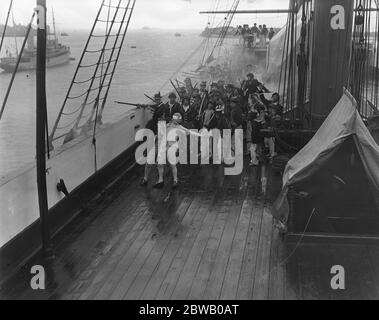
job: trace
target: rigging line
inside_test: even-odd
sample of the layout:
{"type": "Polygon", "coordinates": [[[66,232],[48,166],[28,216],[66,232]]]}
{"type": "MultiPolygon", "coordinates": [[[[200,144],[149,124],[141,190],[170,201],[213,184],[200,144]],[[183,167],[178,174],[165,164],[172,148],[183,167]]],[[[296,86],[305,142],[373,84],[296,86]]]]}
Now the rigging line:
{"type": "Polygon", "coordinates": [[[22,56],[25,47],[32,27],[32,23],[34,19],[36,13],[34,12],[31,19],[22,45],[21,52],[18,56],[16,64],[13,72],[12,77],[7,90],[0,113],[0,120],[1,120],[7,103],[9,96],[10,93],[15,79],[18,69],[22,56]]]}
{"type": "Polygon", "coordinates": [[[236,11],[238,7],[240,0],[235,0],[235,1],[232,6],[231,10],[228,14],[224,21],[224,24],[218,38],[214,47],[210,55],[210,57],[212,57],[217,47],[221,46],[223,42],[230,25],[234,17],[236,11]]]}
{"type": "Polygon", "coordinates": [[[172,78],[174,78],[183,68],[198,52],[202,47],[204,44],[206,40],[205,38],[201,43],[188,57],[179,67],[179,68],[175,70],[175,71],[162,86],[159,91],[163,90],[165,88],[172,78]]]}
{"type": "MultiPolygon", "coordinates": [[[[99,49],[101,50],[87,50],[86,53],[98,53],[102,51],[110,51],[114,49],[112,48],[107,48],[103,50],[99,49]]],[[[115,48],[118,49],[120,49],[120,47],[115,48]]]]}
{"type": "MultiPolygon", "coordinates": [[[[17,41],[16,34],[14,38],[15,43],[16,55],[18,55],[19,54],[17,41]]],[[[13,7],[11,10],[13,25],[14,28],[16,24],[15,25],[14,14],[13,7]]]]}
{"type": "Polygon", "coordinates": [[[6,19],[2,35],[0,45],[0,52],[1,54],[2,45],[3,47],[4,37],[5,39],[8,24],[10,15],[12,8],[13,4],[13,0],[11,0],[10,3],[6,19]]]}
{"type": "Polygon", "coordinates": [[[97,38],[103,38],[107,37],[108,38],[112,37],[116,37],[119,35],[115,34],[110,34],[109,36],[99,35],[92,35],[92,37],[97,38]]]}
{"type": "MultiPolygon", "coordinates": [[[[107,100],[110,88],[110,86],[113,81],[113,79],[118,63],[121,53],[121,49],[120,49],[117,54],[116,60],[117,60],[115,64],[113,66],[111,77],[109,81],[109,85],[106,92],[104,96],[104,98],[100,112],[100,117],[102,117],[102,114],[105,107],[105,104],[107,100]]],[[[128,5],[129,6],[131,1],[133,1],[126,24],[124,34],[121,39],[120,47],[123,47],[128,29],[130,24],[131,18],[133,14],[136,2],[136,0],[129,0],[128,5]]]]}
{"type": "MultiPolygon", "coordinates": [[[[117,10],[116,9],[112,19],[111,26],[110,24],[108,35],[110,35],[112,31],[114,23],[113,25],[113,23],[117,18],[120,6],[121,6],[122,0],[119,0],[117,10]]],[[[80,113],[78,117],[77,122],[74,129],[78,126],[81,118],[84,111],[84,108],[83,108],[80,113]]],[[[103,49],[106,48],[108,43],[109,37],[106,37],[105,41],[104,42],[103,49]]],[[[96,76],[99,66],[100,65],[98,64],[95,69],[93,76],[96,76]]],[[[104,54],[104,52],[102,52],[98,60],[99,64],[101,60],[104,54]]],[[[91,88],[93,84],[95,79],[94,78],[89,87],[91,88]]],[[[84,101],[86,103],[88,98],[89,92],[84,101]]],[[[113,53],[110,58],[111,60],[113,55],[113,53]]],[[[125,11],[125,15],[127,12],[128,11],[125,11]]]]}
{"type": "Polygon", "coordinates": [[[74,85],[74,82],[78,74],[80,69],[80,65],[82,64],[85,54],[85,52],[88,48],[89,44],[91,40],[91,36],[93,33],[95,29],[97,24],[97,20],[99,19],[104,3],[105,0],[102,0],[102,1],[101,5],[91,29],[90,35],[87,39],[87,41],[83,51],[80,58],[79,62],[77,66],[73,77],[73,81],[72,81],[68,90],[65,98],[54,125],[51,134],[51,140],[53,140],[55,133],[56,129],[58,126],[61,119],[62,113],[63,112],[67,102],[69,96],[74,85]]]}
{"type": "MultiPolygon", "coordinates": [[[[119,49],[116,55],[116,61],[112,69],[111,76],[109,80],[108,85],[106,88],[106,93],[105,93],[101,108],[100,116],[101,118],[102,114],[105,104],[110,87],[110,86],[112,82],[114,73],[116,69],[117,63],[119,59],[121,53],[121,49],[120,51],[119,49]]],[[[122,47],[124,42],[125,36],[127,33],[128,28],[131,16],[133,11],[130,11],[129,14],[128,19],[127,16],[128,12],[126,10],[122,18],[124,22],[127,18],[127,22],[124,31],[124,36],[121,36],[121,40],[120,46],[122,47]]],[[[103,89],[102,87],[99,91],[96,104],[96,110],[95,127],[99,117],[99,99],[101,95],[103,89]]],[[[123,24],[119,26],[118,34],[120,35],[123,30],[124,24],[123,24]]],[[[108,73],[110,66],[108,63],[105,73],[108,73]]],[[[114,45],[116,46],[120,38],[120,37],[117,37],[117,38],[114,45]]],[[[111,58],[115,54],[116,50],[111,51],[111,58]]],[[[102,85],[104,88],[105,77],[102,81],[102,85]]],[[[132,0],[128,0],[128,8],[129,6],[132,0]]],[[[96,134],[96,130],[94,130],[94,135],[96,134]]]]}
{"type": "MultiPolygon", "coordinates": [[[[93,79],[91,78],[89,78],[89,79],[81,81],[74,81],[75,84],[82,84],[87,83],[93,79]]],[[[108,73],[103,76],[108,76],[112,74],[110,73],[108,73]]],[[[100,78],[100,76],[102,75],[99,75],[94,78],[96,79],[100,78]]]]}
{"type": "MultiPolygon", "coordinates": [[[[93,109],[95,109],[96,114],[94,128],[94,132],[93,136],[92,143],[93,144],[95,149],[94,156],[95,167],[95,171],[97,171],[97,149],[95,133],[96,132],[97,120],[98,112],[99,100],[103,86],[106,77],[105,75],[103,79],[104,68],[104,64],[103,65],[102,63],[99,81],[99,90],[97,95],[95,99],[95,104],[93,109]]],[[[105,34],[108,34],[109,24],[108,22],[110,17],[110,7],[108,10],[106,28],[105,34]]],[[[113,45],[113,48],[110,59],[112,59],[113,54],[116,46],[116,44],[117,46],[118,36],[113,45]]],[[[103,48],[103,63],[104,63],[105,59],[105,48],[103,48]]],[[[92,110],[90,118],[88,119],[89,123],[93,117],[93,111],[92,110]]],[[[122,27],[123,24],[121,24],[119,29],[118,34],[120,34],[122,27]]],[[[110,64],[108,64],[105,73],[108,73],[108,69],[110,64]]],[[[124,22],[125,16],[127,11],[125,11],[125,14],[123,18],[123,22],[124,22]]],[[[109,0],[109,7],[111,4],[111,0],[109,0]]]]}
{"type": "MultiPolygon", "coordinates": [[[[98,62],[88,65],[81,65],[80,68],[90,68],[95,66],[99,67],[100,66],[108,63],[112,63],[116,61],[117,60],[107,60],[107,61],[103,63],[104,62],[98,62]]],[[[90,78],[93,79],[93,78],[94,77],[90,78]]]]}

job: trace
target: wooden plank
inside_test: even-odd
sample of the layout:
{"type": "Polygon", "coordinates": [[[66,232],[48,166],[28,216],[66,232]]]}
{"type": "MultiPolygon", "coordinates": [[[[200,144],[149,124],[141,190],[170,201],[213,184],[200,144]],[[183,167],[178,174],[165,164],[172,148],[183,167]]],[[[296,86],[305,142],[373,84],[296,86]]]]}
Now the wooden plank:
{"type": "Polygon", "coordinates": [[[132,229],[121,237],[119,243],[113,247],[110,255],[105,262],[98,270],[87,286],[83,288],[80,298],[82,300],[94,299],[101,289],[104,286],[122,258],[136,240],[141,233],[150,223],[150,215],[147,210],[145,210],[142,217],[138,220],[136,222],[132,229]]]}
{"type": "Polygon", "coordinates": [[[260,237],[256,269],[254,284],[253,293],[253,299],[262,300],[268,299],[269,283],[270,257],[271,243],[271,239],[273,223],[273,219],[271,214],[267,208],[264,208],[260,237]]]}
{"type": "Polygon", "coordinates": [[[183,267],[180,275],[177,281],[171,297],[176,300],[182,300],[187,299],[189,293],[194,279],[201,261],[207,242],[209,241],[210,235],[214,227],[215,222],[217,214],[210,208],[205,207],[201,209],[207,213],[196,239],[183,267]]]}
{"type": "MultiPolygon", "coordinates": [[[[78,281],[85,281],[86,283],[81,286],[80,291],[82,292],[77,292],[78,288],[76,286],[72,286],[66,290],[67,293],[82,293],[91,285],[91,281],[103,267],[109,257],[118,245],[125,240],[125,233],[129,233],[146,212],[146,208],[141,205],[143,200],[141,198],[140,200],[125,206],[124,208],[130,208],[132,214],[125,219],[124,212],[120,212],[120,209],[117,210],[120,213],[113,219],[108,218],[113,221],[113,226],[110,228],[106,228],[102,234],[99,230],[96,234],[101,237],[93,244],[97,245],[97,256],[94,256],[90,259],[88,264],[84,266],[82,271],[78,277],[78,281]]],[[[81,253],[89,258],[88,251],[91,250],[87,248],[87,255],[86,252],[81,253]]],[[[115,211],[117,207],[112,206],[109,210],[115,211]]],[[[121,202],[119,205],[123,207],[121,202]]],[[[61,290],[62,294],[65,291],[61,290]]]]}
{"type": "Polygon", "coordinates": [[[201,202],[201,197],[197,195],[194,195],[190,206],[187,211],[185,218],[183,220],[182,225],[172,240],[169,244],[160,261],[158,265],[151,276],[140,298],[144,300],[150,300],[155,299],[169,271],[173,261],[177,253],[183,244],[188,241],[190,237],[192,229],[197,227],[202,222],[201,217],[197,214],[200,208],[201,202]]]}
{"type": "Polygon", "coordinates": [[[269,300],[283,300],[285,297],[285,259],[286,259],[284,246],[284,242],[278,230],[274,229],[272,234],[271,249],[270,271],[269,286],[269,300]]]}
{"type": "Polygon", "coordinates": [[[242,264],[237,294],[237,299],[242,300],[248,300],[252,298],[254,283],[255,274],[258,252],[261,227],[262,220],[264,207],[264,203],[263,199],[255,199],[254,202],[252,212],[252,218],[250,222],[249,231],[242,264]]]}
{"type": "Polygon", "coordinates": [[[284,294],[285,296],[285,300],[297,300],[301,299],[301,291],[299,273],[299,267],[297,255],[296,251],[292,251],[295,249],[295,245],[291,244],[286,244],[286,248],[285,259],[286,259],[285,266],[285,290],[284,294]]]}
{"type": "Polygon", "coordinates": [[[208,197],[201,204],[197,214],[196,219],[190,231],[187,235],[186,240],[182,244],[178,251],[162,284],[157,294],[156,299],[161,300],[165,300],[170,299],[175,288],[182,269],[183,269],[184,265],[196,239],[210,206],[213,203],[214,193],[212,197],[208,197]]]}
{"type": "Polygon", "coordinates": [[[184,218],[193,199],[187,197],[182,200],[178,209],[173,214],[177,220],[176,224],[172,226],[172,230],[166,231],[162,234],[156,240],[156,244],[151,253],[144,264],[142,268],[140,268],[131,285],[129,288],[123,287],[123,291],[127,293],[123,296],[123,299],[130,300],[134,300],[139,298],[148,282],[150,278],[168,247],[169,242],[172,240],[173,236],[177,233],[184,218]]]}
{"type": "MultiPolygon", "coordinates": [[[[209,300],[214,300],[219,299],[221,292],[222,284],[229,259],[230,252],[232,247],[232,242],[236,228],[239,218],[239,214],[241,207],[241,202],[238,198],[233,200],[228,200],[232,202],[229,205],[231,214],[230,212],[221,240],[216,258],[213,269],[209,278],[204,295],[204,299],[209,300]]],[[[229,199],[232,199],[237,195],[233,194],[229,194],[229,199]]],[[[228,205],[226,201],[224,205],[228,205]]]]}
{"type": "Polygon", "coordinates": [[[239,281],[244,254],[246,244],[248,235],[250,222],[253,214],[253,201],[245,198],[241,211],[239,220],[234,237],[230,256],[228,265],[226,271],[222,288],[221,293],[220,299],[225,300],[233,300],[236,298],[239,281]]]}
{"type": "Polygon", "coordinates": [[[126,252],[123,252],[122,256],[113,270],[111,274],[107,278],[105,282],[98,293],[93,297],[97,300],[99,299],[101,300],[108,299],[118,284],[120,280],[127,271],[133,262],[138,253],[148,240],[151,236],[154,230],[157,221],[148,221],[144,227],[139,233],[137,237],[130,246],[126,252]]]}
{"type": "Polygon", "coordinates": [[[201,262],[194,280],[192,285],[190,293],[188,297],[189,300],[199,300],[203,299],[205,291],[211,272],[214,267],[216,258],[220,243],[223,232],[230,214],[229,208],[225,206],[218,209],[214,207],[214,213],[217,214],[217,219],[213,230],[206,246],[201,262]]]}

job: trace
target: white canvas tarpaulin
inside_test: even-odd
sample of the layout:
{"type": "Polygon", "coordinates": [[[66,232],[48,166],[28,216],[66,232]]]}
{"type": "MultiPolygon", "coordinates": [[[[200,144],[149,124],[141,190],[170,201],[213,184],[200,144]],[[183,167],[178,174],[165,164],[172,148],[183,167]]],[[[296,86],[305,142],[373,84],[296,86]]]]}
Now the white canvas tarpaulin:
{"type": "Polygon", "coordinates": [[[369,181],[370,181],[374,197],[377,204],[379,204],[379,147],[364,123],[356,107],[356,102],[349,92],[345,91],[342,97],[311,141],[297,154],[290,160],[285,170],[283,180],[283,188],[281,193],[273,207],[273,214],[278,219],[286,221],[288,214],[287,194],[290,187],[306,180],[318,171],[322,165],[332,158],[341,145],[348,139],[352,137],[356,146],[369,181]]]}

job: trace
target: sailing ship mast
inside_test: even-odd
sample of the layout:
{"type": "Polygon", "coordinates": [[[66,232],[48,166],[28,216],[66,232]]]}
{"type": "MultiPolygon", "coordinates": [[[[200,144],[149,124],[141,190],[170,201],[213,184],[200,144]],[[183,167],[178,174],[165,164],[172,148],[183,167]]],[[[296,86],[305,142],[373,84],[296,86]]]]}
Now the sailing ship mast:
{"type": "Polygon", "coordinates": [[[37,24],[37,49],[36,72],[36,148],[37,170],[37,175],[38,197],[42,238],[42,249],[44,254],[48,257],[52,256],[51,240],[50,235],[48,219],[48,202],[47,195],[46,172],[46,151],[48,144],[46,143],[47,131],[47,110],[46,87],[46,42],[47,38],[46,25],[46,0],[37,0],[38,19],[37,24]]]}
{"type": "Polygon", "coordinates": [[[53,24],[54,40],[54,47],[57,48],[57,39],[56,28],[55,19],[54,10],[52,7],[52,14],[53,24]]]}

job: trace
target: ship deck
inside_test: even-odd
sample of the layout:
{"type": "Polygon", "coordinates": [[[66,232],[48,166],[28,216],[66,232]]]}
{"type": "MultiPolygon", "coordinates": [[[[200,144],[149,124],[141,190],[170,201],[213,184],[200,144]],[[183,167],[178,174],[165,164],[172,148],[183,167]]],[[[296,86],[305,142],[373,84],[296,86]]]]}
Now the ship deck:
{"type": "Polygon", "coordinates": [[[171,191],[169,183],[164,190],[154,190],[151,185],[146,189],[139,186],[142,168],[137,168],[118,181],[112,189],[87,205],[85,211],[71,222],[54,240],[55,260],[45,263],[39,254],[0,288],[0,299],[192,299],[197,300],[242,299],[379,299],[379,247],[371,244],[321,243],[302,243],[298,246],[284,242],[274,227],[269,207],[280,189],[280,178],[267,169],[268,185],[267,194],[262,194],[261,182],[262,168],[246,166],[241,176],[223,177],[221,167],[181,167],[180,174],[182,183],[178,191],[171,191]],[[34,291],[30,289],[30,267],[39,264],[47,265],[48,285],[46,291],[34,291]],[[332,276],[330,272],[333,265],[343,265],[346,271],[346,290],[332,291],[330,284],[332,276]]]}

